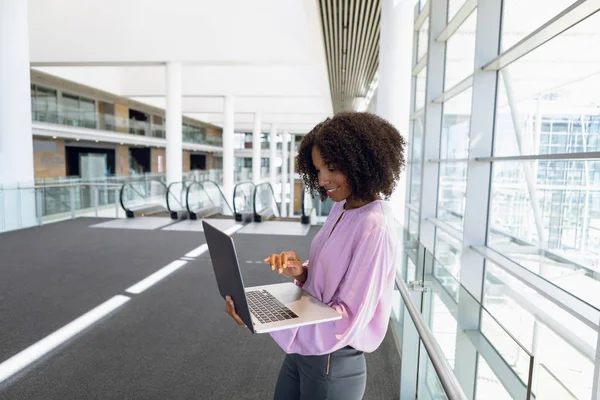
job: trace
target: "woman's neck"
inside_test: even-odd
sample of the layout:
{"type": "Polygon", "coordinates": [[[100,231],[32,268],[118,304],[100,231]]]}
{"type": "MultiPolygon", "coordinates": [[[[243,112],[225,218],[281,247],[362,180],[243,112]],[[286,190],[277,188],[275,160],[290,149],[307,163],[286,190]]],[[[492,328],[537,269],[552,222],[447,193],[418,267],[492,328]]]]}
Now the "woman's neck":
{"type": "Polygon", "coordinates": [[[346,203],[344,207],[345,210],[347,210],[359,208],[372,202],[379,199],[378,197],[374,199],[370,200],[360,200],[356,199],[351,196],[346,199],[346,203]]]}

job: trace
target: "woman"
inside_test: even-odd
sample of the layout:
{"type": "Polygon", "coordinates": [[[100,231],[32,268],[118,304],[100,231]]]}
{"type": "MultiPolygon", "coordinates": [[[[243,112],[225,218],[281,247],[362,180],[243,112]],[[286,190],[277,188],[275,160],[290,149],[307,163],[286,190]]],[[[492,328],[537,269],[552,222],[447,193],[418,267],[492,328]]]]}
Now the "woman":
{"type": "MultiPolygon", "coordinates": [[[[366,365],[363,353],[375,351],[384,339],[389,322],[396,261],[397,229],[392,211],[380,196],[390,196],[404,166],[404,139],[392,125],[377,116],[366,113],[342,113],[317,125],[302,141],[297,158],[297,168],[307,188],[324,199],[329,195],[335,203],[325,223],[313,240],[310,252],[310,262],[302,263],[293,250],[273,255],[264,260],[274,270],[293,279],[312,296],[334,308],[344,317],[340,320],[270,333],[273,338],[287,354],[280,371],[275,390],[275,400],[311,399],[363,399],[366,382],[366,365]]],[[[234,302],[227,296],[226,311],[240,324],[244,324],[236,314],[234,302]]]]}

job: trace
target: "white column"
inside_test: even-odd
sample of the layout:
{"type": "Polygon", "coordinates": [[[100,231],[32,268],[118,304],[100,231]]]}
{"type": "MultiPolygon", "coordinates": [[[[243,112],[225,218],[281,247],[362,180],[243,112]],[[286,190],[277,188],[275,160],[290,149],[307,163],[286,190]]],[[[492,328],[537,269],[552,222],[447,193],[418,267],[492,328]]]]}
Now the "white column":
{"type": "Polygon", "coordinates": [[[224,101],[224,115],[223,138],[223,190],[228,202],[233,202],[234,175],[234,148],[233,144],[234,140],[234,96],[225,96],[224,101]]]}
{"type": "Polygon", "coordinates": [[[288,183],[288,150],[287,146],[288,140],[288,133],[284,131],[282,135],[282,167],[281,190],[281,217],[287,217],[286,198],[286,187],[288,183]]]}
{"type": "Polygon", "coordinates": [[[290,135],[290,143],[289,166],[289,172],[290,194],[289,216],[292,217],[294,216],[294,184],[295,178],[294,180],[295,168],[295,150],[294,146],[295,142],[295,135],[290,135]]]}
{"type": "Polygon", "coordinates": [[[168,62],[166,66],[166,167],[167,185],[182,180],[182,66],[180,62],[168,62]]]}
{"type": "Polygon", "coordinates": [[[27,1],[19,0],[0,0],[0,185],[10,183],[22,183],[28,185],[32,184],[34,180],[33,147],[31,119],[31,105],[29,51],[27,1]]]}
{"type": "Polygon", "coordinates": [[[270,183],[274,190],[276,185],[276,157],[277,151],[276,147],[277,143],[276,138],[277,140],[277,130],[275,124],[272,124],[270,134],[270,159],[269,163],[270,183]]]}
{"type": "Polygon", "coordinates": [[[261,127],[261,116],[258,112],[254,114],[253,144],[252,149],[252,180],[255,185],[259,185],[261,178],[261,134],[262,136],[261,127]]]}
{"type": "MultiPolygon", "coordinates": [[[[377,114],[388,121],[408,140],[410,117],[411,83],[414,13],[415,0],[382,0],[379,64],[379,83],[377,97],[377,114]]],[[[406,174],[402,173],[396,188],[390,200],[396,218],[400,223],[404,224],[405,206],[406,174]]],[[[409,149],[404,149],[406,154],[409,149]]]]}
{"type": "MultiPolygon", "coordinates": [[[[27,1],[19,0],[0,0],[0,186],[11,187],[22,186],[31,186],[34,182],[33,141],[32,137],[29,50],[27,1]]],[[[0,231],[17,229],[36,225],[36,209],[35,194],[33,190],[7,190],[0,193],[0,231]]]]}

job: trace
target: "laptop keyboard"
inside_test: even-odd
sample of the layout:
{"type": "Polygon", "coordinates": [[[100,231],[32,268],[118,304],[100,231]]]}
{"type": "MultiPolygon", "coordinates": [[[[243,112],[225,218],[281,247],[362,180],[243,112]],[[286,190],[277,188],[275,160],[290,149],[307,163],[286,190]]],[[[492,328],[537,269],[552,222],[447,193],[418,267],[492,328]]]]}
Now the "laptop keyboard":
{"type": "Polygon", "coordinates": [[[280,302],[266,290],[258,290],[254,291],[250,291],[246,292],[249,306],[252,313],[261,323],[267,323],[281,321],[298,318],[296,314],[280,302]]]}

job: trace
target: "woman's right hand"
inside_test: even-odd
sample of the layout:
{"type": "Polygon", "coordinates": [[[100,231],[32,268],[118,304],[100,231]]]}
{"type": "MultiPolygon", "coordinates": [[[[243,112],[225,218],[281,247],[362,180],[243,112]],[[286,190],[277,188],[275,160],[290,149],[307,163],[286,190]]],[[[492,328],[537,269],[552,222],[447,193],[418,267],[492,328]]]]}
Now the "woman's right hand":
{"type": "Polygon", "coordinates": [[[277,270],[281,274],[288,277],[295,279],[301,277],[304,273],[304,268],[301,261],[294,251],[286,251],[279,254],[272,254],[264,260],[265,263],[270,264],[272,271],[277,270]]]}
{"type": "Polygon", "coordinates": [[[230,296],[226,296],[226,305],[225,309],[226,313],[230,315],[239,325],[244,325],[242,326],[247,327],[245,323],[243,321],[237,314],[235,309],[235,305],[233,300],[230,296]]]}

